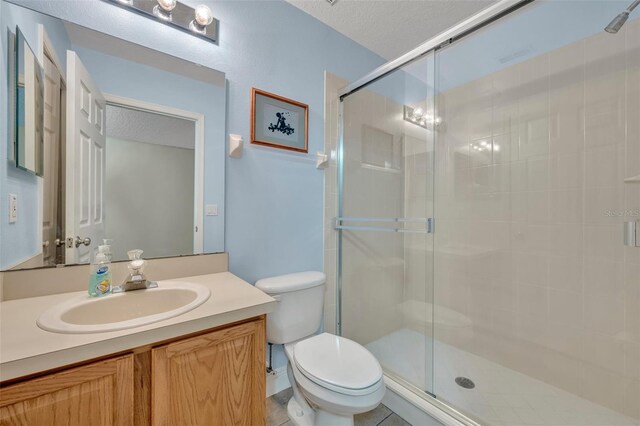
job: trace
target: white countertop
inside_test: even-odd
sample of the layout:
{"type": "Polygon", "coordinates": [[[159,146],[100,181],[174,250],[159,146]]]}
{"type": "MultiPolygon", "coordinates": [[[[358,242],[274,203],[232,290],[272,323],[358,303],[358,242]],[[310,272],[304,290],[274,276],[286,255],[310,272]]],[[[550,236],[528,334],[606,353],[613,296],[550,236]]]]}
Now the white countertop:
{"type": "Polygon", "coordinates": [[[61,334],[44,331],[37,326],[36,321],[42,312],[56,304],[86,292],[74,292],[0,302],[0,381],[3,381],[142,346],[272,312],[275,306],[275,300],[250,284],[228,272],[182,278],[157,282],[160,287],[163,282],[176,281],[195,283],[208,287],[211,292],[209,299],[200,306],[191,311],[173,318],[134,328],[110,332],[86,334],[61,334]]]}

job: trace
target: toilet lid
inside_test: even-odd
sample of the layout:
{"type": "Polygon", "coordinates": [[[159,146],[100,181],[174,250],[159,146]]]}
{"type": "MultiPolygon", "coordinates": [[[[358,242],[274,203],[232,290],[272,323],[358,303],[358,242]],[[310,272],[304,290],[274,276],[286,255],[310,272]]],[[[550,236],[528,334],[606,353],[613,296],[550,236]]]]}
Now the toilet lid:
{"type": "Polygon", "coordinates": [[[336,387],[344,389],[356,390],[365,389],[379,382],[382,377],[382,370],[378,361],[367,349],[354,341],[327,333],[322,334],[306,339],[296,344],[293,349],[295,362],[299,370],[309,379],[321,385],[328,384],[328,388],[336,387]]]}

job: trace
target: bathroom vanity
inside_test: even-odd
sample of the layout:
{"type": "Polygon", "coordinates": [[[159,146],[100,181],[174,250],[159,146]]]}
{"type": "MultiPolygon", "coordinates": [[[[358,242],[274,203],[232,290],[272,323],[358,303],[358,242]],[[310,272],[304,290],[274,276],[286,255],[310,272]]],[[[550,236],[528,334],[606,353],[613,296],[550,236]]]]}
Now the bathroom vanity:
{"type": "MultiPolygon", "coordinates": [[[[0,423],[5,424],[49,424],[55,418],[55,424],[74,425],[99,424],[143,425],[154,424],[237,424],[258,425],[264,423],[265,393],[265,315],[273,309],[276,301],[251,285],[227,272],[179,279],[179,281],[206,287],[212,294],[203,304],[184,314],[140,327],[101,333],[63,334],[44,331],[36,325],[37,318],[50,307],[78,296],[75,292],[2,302],[1,319],[2,346],[0,350],[0,423]]],[[[170,284],[170,280],[159,282],[159,287],[170,284]]]]}

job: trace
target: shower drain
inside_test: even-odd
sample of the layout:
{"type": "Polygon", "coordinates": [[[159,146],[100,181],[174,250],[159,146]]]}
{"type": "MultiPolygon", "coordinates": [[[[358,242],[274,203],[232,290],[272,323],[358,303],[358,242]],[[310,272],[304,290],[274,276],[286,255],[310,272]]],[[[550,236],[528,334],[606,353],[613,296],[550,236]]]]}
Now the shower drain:
{"type": "Polygon", "coordinates": [[[464,377],[456,377],[455,380],[456,384],[466,389],[471,389],[475,388],[475,384],[471,379],[464,377]]]}

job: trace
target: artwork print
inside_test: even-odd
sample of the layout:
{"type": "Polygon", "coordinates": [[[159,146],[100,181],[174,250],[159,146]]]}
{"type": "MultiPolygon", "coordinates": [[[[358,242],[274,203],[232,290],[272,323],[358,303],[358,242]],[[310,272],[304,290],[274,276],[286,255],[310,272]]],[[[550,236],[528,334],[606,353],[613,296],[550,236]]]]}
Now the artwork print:
{"type": "Polygon", "coordinates": [[[299,102],[253,88],[252,93],[252,120],[251,124],[252,144],[262,145],[277,148],[307,153],[307,136],[308,106],[299,102]]]}
{"type": "Polygon", "coordinates": [[[268,133],[269,131],[275,136],[289,140],[294,141],[297,139],[296,129],[298,121],[298,112],[288,110],[268,103],[265,103],[264,110],[265,111],[263,124],[268,133]]]}

